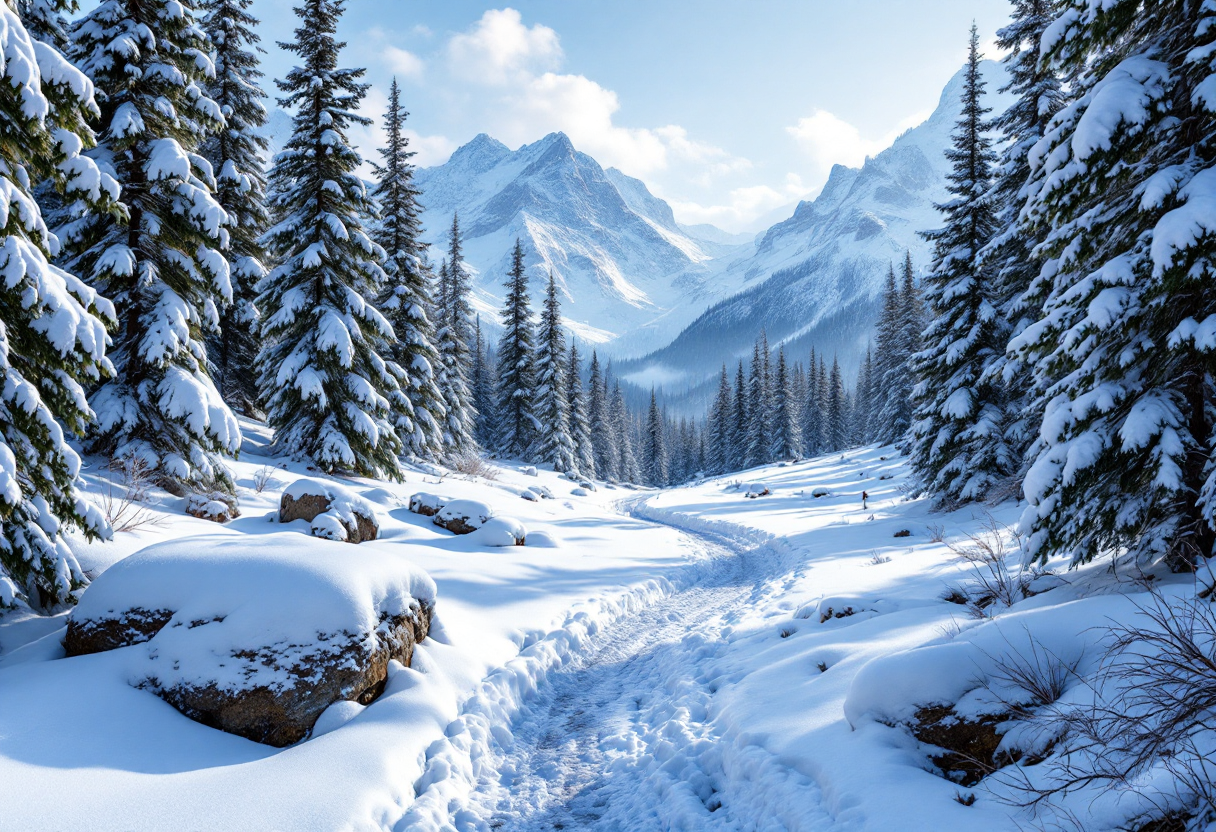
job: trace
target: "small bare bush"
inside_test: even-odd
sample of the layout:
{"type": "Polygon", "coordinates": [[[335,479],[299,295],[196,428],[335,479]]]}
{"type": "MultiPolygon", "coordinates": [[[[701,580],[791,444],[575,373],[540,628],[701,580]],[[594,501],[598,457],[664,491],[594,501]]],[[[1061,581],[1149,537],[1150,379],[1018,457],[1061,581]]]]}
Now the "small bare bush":
{"type": "Polygon", "coordinates": [[[114,533],[131,532],[150,525],[161,525],[160,517],[146,505],[153,482],[152,472],[146,461],[134,456],[129,456],[111,461],[107,468],[117,477],[118,482],[108,478],[100,500],[102,510],[114,533]]]}
{"type": "Polygon", "coordinates": [[[266,465],[255,472],[253,480],[254,488],[257,493],[262,493],[268,489],[278,485],[279,483],[275,476],[277,469],[270,465],[266,465]]]}
{"type": "Polygon", "coordinates": [[[1006,636],[1005,641],[1010,648],[998,656],[991,656],[993,669],[988,672],[989,683],[995,682],[1008,690],[1020,692],[1019,701],[1005,703],[1015,715],[1028,715],[1028,707],[1039,707],[1056,703],[1064,694],[1070,680],[1079,679],[1078,672],[1080,657],[1066,661],[1027,633],[1026,646],[1014,645],[1006,636]]]}
{"type": "Polygon", "coordinates": [[[485,480],[494,481],[498,479],[499,469],[491,464],[480,454],[472,450],[467,450],[450,456],[448,463],[452,470],[467,477],[478,477],[485,480]]]}
{"type": "Polygon", "coordinates": [[[883,555],[876,550],[872,552],[870,560],[871,565],[882,565],[891,562],[891,557],[883,555]]]}
{"type": "Polygon", "coordinates": [[[935,543],[940,543],[944,541],[945,537],[945,528],[943,524],[931,523],[926,526],[926,531],[930,542],[935,543]]]}
{"type": "Polygon", "coordinates": [[[990,515],[986,515],[979,531],[969,534],[961,541],[947,542],[947,546],[959,559],[972,567],[973,583],[964,589],[978,617],[984,617],[984,611],[994,603],[1008,607],[1027,597],[1027,589],[1032,576],[1020,568],[1015,572],[1010,570],[1007,561],[1012,552],[1021,549],[1021,537],[1016,531],[1003,526],[990,515]],[[1012,548],[1008,545],[1007,540],[1014,544],[1012,548]]]}

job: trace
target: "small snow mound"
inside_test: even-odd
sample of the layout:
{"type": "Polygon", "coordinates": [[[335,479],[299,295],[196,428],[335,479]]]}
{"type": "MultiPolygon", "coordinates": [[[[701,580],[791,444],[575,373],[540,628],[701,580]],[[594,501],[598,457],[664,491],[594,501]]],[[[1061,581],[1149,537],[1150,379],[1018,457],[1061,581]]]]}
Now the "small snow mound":
{"type": "Polygon", "coordinates": [[[586,489],[581,487],[577,487],[571,490],[571,495],[581,497],[586,497],[590,495],[590,492],[586,489]]]}
{"type": "Polygon", "coordinates": [[[340,700],[332,704],[321,713],[313,727],[312,734],[314,738],[334,731],[346,724],[362,713],[366,706],[351,700],[340,700]]]}
{"type": "Polygon", "coordinates": [[[831,496],[831,491],[825,487],[816,487],[811,490],[811,496],[816,499],[831,496]]]}
{"type": "Polygon", "coordinates": [[[481,527],[494,516],[494,510],[487,504],[473,500],[455,500],[444,506],[434,517],[433,523],[458,535],[468,534],[481,527]]]}
{"type": "Polygon", "coordinates": [[[193,494],[186,497],[185,512],[194,517],[220,523],[226,523],[240,515],[235,499],[219,494],[193,494]]]}
{"type": "Polygon", "coordinates": [[[524,499],[531,502],[538,502],[540,498],[536,493],[531,490],[525,490],[519,495],[524,499]]]}
{"type": "Polygon", "coordinates": [[[529,534],[527,538],[527,546],[530,548],[559,548],[560,544],[556,536],[550,532],[546,531],[534,531],[529,534]]]}
{"type": "Polygon", "coordinates": [[[513,518],[498,516],[490,518],[479,528],[471,532],[468,539],[486,547],[500,547],[523,546],[527,543],[528,533],[526,527],[519,521],[513,518]]]}
{"type": "Polygon", "coordinates": [[[364,490],[360,495],[365,499],[378,505],[395,507],[401,505],[401,500],[398,495],[388,489],[380,487],[364,490]]]}
{"type": "Polygon", "coordinates": [[[528,466],[523,469],[522,473],[527,476],[536,477],[539,475],[535,466],[528,466]]]}
{"type": "Polygon", "coordinates": [[[745,498],[752,499],[764,496],[768,496],[772,493],[770,487],[764,483],[749,483],[744,488],[745,494],[745,498]]]}
{"type": "Polygon", "coordinates": [[[583,481],[579,483],[580,487],[590,492],[595,492],[598,490],[597,486],[593,483],[589,481],[583,481]]]}

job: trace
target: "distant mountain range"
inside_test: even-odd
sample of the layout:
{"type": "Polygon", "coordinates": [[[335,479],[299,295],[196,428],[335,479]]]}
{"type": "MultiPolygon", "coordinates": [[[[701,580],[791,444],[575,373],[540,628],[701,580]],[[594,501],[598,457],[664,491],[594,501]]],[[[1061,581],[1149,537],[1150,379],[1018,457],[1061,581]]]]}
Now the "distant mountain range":
{"type": "MultiPolygon", "coordinates": [[[[482,133],[456,151],[444,165],[417,170],[415,180],[423,194],[425,238],[436,262],[442,255],[453,214],[458,212],[465,241],[464,260],[474,275],[474,305],[492,336],[496,331],[505,275],[515,239],[522,240],[535,298],[539,299],[549,270],[559,279],[568,326],[578,337],[612,356],[625,378],[641,386],[661,384],[671,392],[688,389],[696,399],[722,364],[749,354],[755,335],[764,327],[773,346],[784,342],[799,358],[812,347],[839,353],[847,373],[853,372],[871,336],[888,265],[910,251],[918,272],[927,267],[930,250],[918,234],[941,224],[934,203],[945,200],[946,150],[960,111],[961,72],[948,82],[935,113],[857,169],[836,165],[820,195],[797,205],[791,216],[758,235],[732,234],[709,225],[678,224],[670,206],[640,182],[576,150],[565,134],[555,133],[515,150],[482,133]]],[[[277,149],[291,129],[286,112],[274,111],[267,129],[277,149]]],[[[985,62],[991,104],[999,111],[1004,102],[994,94],[1005,80],[999,64],[985,62]]]]}

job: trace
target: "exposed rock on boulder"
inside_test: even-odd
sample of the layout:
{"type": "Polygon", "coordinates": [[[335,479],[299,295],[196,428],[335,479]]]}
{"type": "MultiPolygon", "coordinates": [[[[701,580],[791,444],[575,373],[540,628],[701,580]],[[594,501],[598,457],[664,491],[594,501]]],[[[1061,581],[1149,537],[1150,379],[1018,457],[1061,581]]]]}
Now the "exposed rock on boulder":
{"type": "Polygon", "coordinates": [[[281,747],[308,737],[318,716],[332,703],[345,700],[367,705],[383,693],[391,660],[410,665],[417,644],[427,637],[433,621],[434,582],[398,555],[369,549],[353,557],[336,558],[327,544],[297,535],[278,534],[255,538],[199,537],[151,547],[114,565],[91,584],[70,616],[65,646],[70,656],[133,645],[133,680],[198,722],[263,743],[281,747]]]}
{"type": "Polygon", "coordinates": [[[69,616],[64,644],[67,656],[75,656],[102,652],[148,641],[160,631],[173,617],[173,611],[164,609],[150,610],[137,606],[120,611],[110,610],[89,618],[80,618],[78,605],[69,616]]]}
{"type": "Polygon", "coordinates": [[[912,732],[921,742],[940,748],[942,752],[929,757],[947,778],[964,786],[973,786],[988,774],[1013,761],[1009,759],[998,760],[997,752],[1002,738],[997,728],[1008,719],[1009,715],[968,718],[958,716],[950,705],[924,707],[918,711],[911,727],[912,732]]]}
{"type": "Polygon", "coordinates": [[[303,478],[295,481],[282,495],[279,518],[282,523],[304,520],[310,523],[312,535],[325,539],[357,543],[378,539],[379,525],[373,504],[343,487],[332,482],[303,478]]]}
{"type": "Polygon", "coordinates": [[[494,516],[494,512],[487,504],[472,500],[455,500],[444,506],[434,517],[433,523],[458,535],[469,534],[482,526],[494,516]]]}
{"type": "Polygon", "coordinates": [[[235,498],[221,493],[201,494],[196,493],[188,496],[184,512],[199,519],[204,519],[223,524],[241,516],[235,498]]]}
{"type": "Polygon", "coordinates": [[[411,496],[409,502],[409,511],[424,516],[432,517],[438,514],[450,500],[445,497],[427,493],[418,493],[411,496]]]}

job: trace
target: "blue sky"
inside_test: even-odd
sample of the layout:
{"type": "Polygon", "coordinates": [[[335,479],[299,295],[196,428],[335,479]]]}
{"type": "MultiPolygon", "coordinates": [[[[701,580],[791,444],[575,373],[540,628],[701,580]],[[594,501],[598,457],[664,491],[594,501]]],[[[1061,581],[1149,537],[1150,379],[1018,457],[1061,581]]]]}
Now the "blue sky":
{"type": "MultiPolygon", "coordinates": [[[[818,192],[833,162],[857,165],[931,112],[944,85],[964,60],[968,28],[974,18],[986,43],[1008,18],[1008,0],[600,0],[540,0],[497,6],[454,0],[350,0],[340,34],[349,44],[344,56],[347,65],[365,65],[373,87],[367,113],[380,116],[391,76],[401,80],[419,165],[437,164],[479,132],[486,132],[514,147],[559,129],[569,134],[578,148],[647,182],[687,222],[712,222],[730,230],[752,229],[773,209],[818,192]]],[[[295,24],[291,0],[256,0],[253,11],[263,18],[268,75],[284,72],[291,58],[273,44],[290,36],[295,24]]],[[[379,145],[376,134],[356,136],[364,151],[379,145]]]]}

